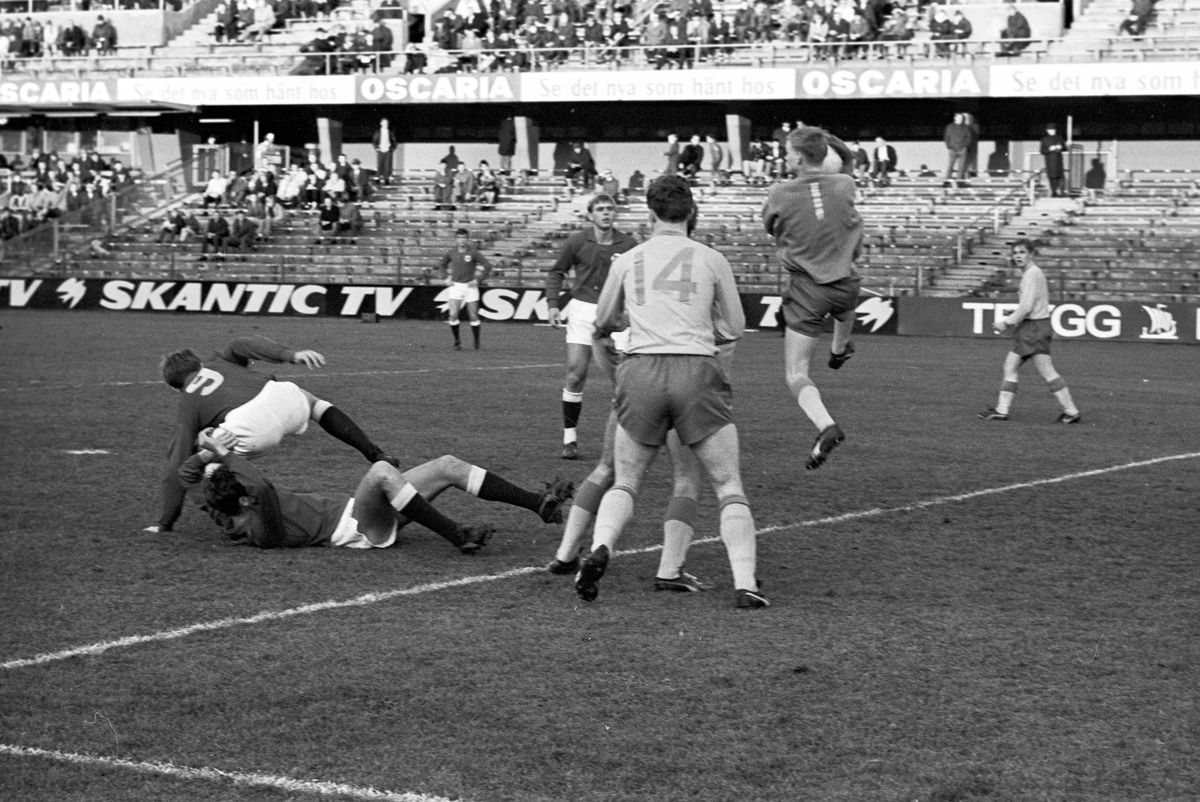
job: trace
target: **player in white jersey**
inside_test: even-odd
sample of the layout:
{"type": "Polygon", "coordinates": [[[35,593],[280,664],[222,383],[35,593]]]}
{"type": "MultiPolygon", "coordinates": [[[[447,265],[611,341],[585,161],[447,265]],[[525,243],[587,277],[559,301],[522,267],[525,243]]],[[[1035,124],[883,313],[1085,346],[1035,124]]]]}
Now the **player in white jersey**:
{"type": "Polygon", "coordinates": [[[626,356],[617,369],[617,429],[615,439],[615,484],[604,496],[597,514],[591,552],[581,563],[575,591],[585,602],[594,600],[616,541],[632,517],[634,501],[642,478],[666,440],[668,430],[674,428],[683,444],[690,447],[710,476],[720,505],[720,531],[731,561],[738,608],[767,607],[757,582],[755,526],[740,476],[738,437],[731,410],[732,392],[719,359],[720,345],[735,342],[744,332],[745,320],[730,264],[719,252],[687,238],[687,226],[694,204],[689,182],[677,176],[664,176],[651,183],[646,195],[653,232],[651,239],[617,258],[599,298],[595,335],[602,338],[628,325],[629,339],[626,356]]]}
{"type": "Polygon", "coordinates": [[[1018,297],[1018,308],[1008,315],[995,321],[994,330],[999,334],[1012,330],[1013,345],[1004,362],[1002,383],[997,405],[978,415],[985,420],[1008,421],[1011,405],[1018,388],[1019,368],[1027,360],[1032,360],[1035,368],[1047,383],[1051,392],[1064,410],[1056,420],[1061,424],[1076,424],[1081,422],[1081,414],[1075,404],[1064,379],[1057,373],[1050,355],[1052,335],[1048,287],[1044,272],[1031,260],[1036,249],[1028,239],[1017,239],[1011,246],[1012,263],[1023,272],[1018,297]]]}

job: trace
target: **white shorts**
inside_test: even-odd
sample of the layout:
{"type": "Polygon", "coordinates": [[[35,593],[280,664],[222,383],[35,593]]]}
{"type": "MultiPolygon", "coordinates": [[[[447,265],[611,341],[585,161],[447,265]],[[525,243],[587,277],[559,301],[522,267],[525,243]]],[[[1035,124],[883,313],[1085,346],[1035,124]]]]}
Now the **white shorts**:
{"type": "Polygon", "coordinates": [[[597,304],[585,302],[572,298],[565,307],[563,307],[560,314],[566,318],[566,343],[585,345],[591,347],[593,343],[593,335],[597,312],[597,304]]]}
{"type": "Polygon", "coordinates": [[[312,412],[307,395],[293,382],[269,381],[255,398],[229,412],[224,421],[218,428],[228,432],[236,438],[235,453],[245,456],[260,454],[279,446],[285,436],[303,434],[306,430],[312,412]]]}
{"type": "MultiPolygon", "coordinates": [[[[560,312],[567,319],[566,334],[566,342],[571,343],[592,346],[598,305],[571,299],[560,312]]],[[[612,337],[615,348],[623,354],[627,349],[629,338],[628,328],[619,332],[613,332],[612,337]]]]}
{"type": "Polygon", "coordinates": [[[455,301],[462,303],[478,303],[480,300],[480,294],[477,284],[473,284],[468,282],[452,282],[446,297],[448,300],[455,301]]]}
{"type": "Polygon", "coordinates": [[[366,536],[358,530],[358,522],[353,516],[354,498],[350,498],[344,510],[337,527],[330,537],[331,546],[359,549],[384,548],[392,546],[395,542],[399,528],[398,521],[394,523],[390,534],[385,542],[378,544],[372,543],[366,536]]]}

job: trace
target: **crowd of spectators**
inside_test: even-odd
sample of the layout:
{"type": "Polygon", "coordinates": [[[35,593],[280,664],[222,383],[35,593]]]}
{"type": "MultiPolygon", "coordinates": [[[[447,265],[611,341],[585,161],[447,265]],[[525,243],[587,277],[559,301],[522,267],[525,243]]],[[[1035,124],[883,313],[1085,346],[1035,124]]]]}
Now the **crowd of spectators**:
{"type": "Polygon", "coordinates": [[[484,160],[480,161],[478,168],[473,170],[465,165],[457,155],[454,146],[450,146],[447,155],[440,160],[441,167],[435,179],[432,191],[435,208],[452,210],[463,204],[476,204],[481,208],[485,209],[494,207],[499,199],[503,182],[502,177],[492,169],[488,161],[484,160]]]}
{"type": "Polygon", "coordinates": [[[8,239],[37,227],[50,220],[78,211],[85,215],[98,214],[92,204],[133,185],[136,179],[126,166],[118,160],[106,161],[93,150],[78,156],[67,157],[34,149],[27,162],[18,155],[11,160],[0,153],[0,184],[3,188],[0,199],[3,212],[0,216],[0,238],[8,239]]]}
{"type": "Polygon", "coordinates": [[[61,25],[49,18],[38,21],[29,16],[22,18],[16,14],[0,15],[0,69],[13,69],[16,63],[25,59],[95,55],[106,55],[115,53],[118,42],[118,34],[114,23],[101,14],[90,32],[73,20],[61,25]]]}

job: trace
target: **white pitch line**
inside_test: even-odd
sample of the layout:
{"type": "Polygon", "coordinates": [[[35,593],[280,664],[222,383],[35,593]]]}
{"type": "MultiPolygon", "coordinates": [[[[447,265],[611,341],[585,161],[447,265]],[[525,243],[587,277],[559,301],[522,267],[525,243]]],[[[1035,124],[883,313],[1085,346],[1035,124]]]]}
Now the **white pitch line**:
{"type": "Polygon", "coordinates": [[[389,802],[452,802],[445,797],[395,792],[326,781],[302,780],[256,772],[226,771],[214,768],[178,766],[169,762],[148,762],[8,745],[0,743],[0,753],[20,757],[40,757],[78,765],[128,769],[139,772],[166,776],[179,779],[229,782],[235,785],[277,789],[292,793],[305,793],[323,796],[389,802]]]}
{"type": "MultiPolygon", "coordinates": [[[[331,600],[278,611],[266,611],[249,617],[221,619],[145,635],[136,635],[0,663],[0,671],[50,663],[80,656],[95,655],[114,649],[182,638],[196,633],[281,620],[295,616],[377,603],[382,601],[454,588],[474,585],[543,572],[544,567],[528,566],[490,575],[478,575],[442,582],[428,583],[408,588],[367,594],[343,601],[331,600]]],[[[946,496],[889,508],[874,508],[758,529],[757,535],[766,535],[791,529],[835,524],[918,510],[993,495],[1072,481],[1169,462],[1200,458],[1200,451],[1154,458],[1053,477],[946,496]]],[[[638,555],[661,551],[661,544],[637,549],[619,551],[614,556],[638,555]]],[[[694,545],[719,542],[719,536],[694,541],[694,545]]]]}
{"type": "MultiPolygon", "coordinates": [[[[496,366],[478,366],[397,370],[380,370],[340,372],[275,373],[280,379],[289,381],[302,378],[313,379],[358,376],[392,376],[463,372],[531,370],[563,367],[561,362],[541,364],[496,366]]],[[[164,382],[160,379],[153,380],[100,382],[93,385],[74,384],[52,385],[39,382],[31,382],[26,386],[0,387],[0,393],[17,392],[37,390],[61,390],[78,389],[86,387],[128,387],[161,386],[164,382]]]]}

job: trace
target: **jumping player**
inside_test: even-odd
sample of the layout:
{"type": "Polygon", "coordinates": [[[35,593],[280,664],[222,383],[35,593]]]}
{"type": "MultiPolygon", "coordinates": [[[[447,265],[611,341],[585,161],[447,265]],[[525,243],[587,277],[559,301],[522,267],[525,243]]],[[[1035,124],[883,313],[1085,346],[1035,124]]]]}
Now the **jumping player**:
{"type": "Polygon", "coordinates": [[[1035,368],[1047,383],[1051,392],[1064,409],[1056,421],[1065,424],[1078,424],[1081,420],[1081,414],[1075,405],[1065,381],[1056,371],[1050,355],[1052,333],[1047,282],[1043,270],[1031,261],[1036,249],[1028,239],[1017,239],[1011,246],[1011,258],[1014,265],[1022,271],[1018,300],[1018,308],[1008,315],[995,321],[994,330],[998,335],[1012,329],[1013,347],[1006,357],[1003,368],[1003,381],[996,406],[980,413],[978,417],[989,420],[1007,421],[1012,402],[1018,389],[1019,367],[1031,359],[1035,368]]]}
{"type": "Polygon", "coordinates": [[[602,337],[629,324],[629,345],[617,372],[617,410],[619,423],[615,436],[615,484],[604,496],[597,514],[591,552],[582,560],[575,582],[577,595],[586,602],[594,600],[617,539],[632,517],[634,502],[642,478],[666,440],[668,430],[674,427],[682,443],[691,449],[711,479],[720,505],[720,532],[730,558],[738,607],[757,608],[769,605],[757,582],[755,526],[741,480],[738,437],[731,410],[732,392],[718,358],[719,345],[736,341],[744,332],[745,322],[732,271],[723,255],[687,237],[687,224],[695,206],[687,179],[666,175],[653,182],[646,193],[654,233],[650,240],[618,258],[599,301],[595,333],[602,337]]]}
{"type": "Polygon", "coordinates": [[[180,515],[186,492],[176,476],[183,462],[195,451],[197,435],[206,428],[219,426],[235,438],[234,451],[245,456],[257,455],[279,446],[284,436],[304,434],[311,419],[336,438],[357,449],[370,462],[385,461],[397,464],[341,410],[291,382],[276,381],[272,376],[249,370],[252,359],[284,364],[301,364],[311,369],[325,365],[325,357],[314,350],[293,351],[261,335],[236,339],[205,363],[189,348],[165,356],[160,366],[165,383],[181,393],[174,432],[162,484],[162,512],[157,522],[145,531],[169,532],[180,515]]]}
{"type": "Polygon", "coordinates": [[[577,429],[582,407],[583,392],[592,355],[592,335],[596,312],[596,304],[613,260],[637,245],[637,239],[613,227],[618,207],[611,195],[597,193],[587,206],[592,225],[568,237],[554,265],[548,271],[545,289],[551,326],[566,327],[566,373],[562,395],[563,437],[562,459],[577,460],[577,429]],[[564,279],[573,268],[575,273],[569,301],[562,305],[562,290],[564,279]]]}
{"type": "Polygon", "coordinates": [[[202,449],[180,468],[180,479],[188,488],[204,482],[206,507],[212,517],[234,541],[261,548],[323,546],[341,546],[353,548],[385,548],[393,544],[399,528],[413,520],[439,534],[466,555],[478,553],[495,529],[490,525],[467,526],[454,521],[433,508],[431,503],[443,490],[454,486],[481,498],[526,508],[538,514],[545,523],[562,522],[561,506],[571,497],[572,484],[558,479],[540,493],[522,489],[495,474],[448,455],[423,464],[403,473],[387,462],[377,462],[365,473],[353,497],[294,492],[272,484],[253,464],[229,450],[231,439],[217,431],[207,430],[198,437],[202,449]]]}
{"type": "Polygon", "coordinates": [[[469,242],[470,232],[464,228],[458,228],[455,233],[456,246],[443,255],[440,265],[443,280],[450,289],[448,294],[449,308],[448,320],[454,340],[454,350],[461,350],[460,329],[460,311],[465,304],[476,351],[480,349],[479,285],[491,274],[492,266],[479,250],[469,242]],[[484,272],[479,272],[481,266],[484,272]]]}
{"type": "Polygon", "coordinates": [[[810,361],[826,317],[834,318],[834,329],[828,366],[836,371],[855,353],[851,338],[860,280],[853,264],[860,254],[863,236],[863,221],[855,207],[855,181],[843,172],[831,175],[824,166],[831,147],[829,134],[819,128],[801,127],[788,134],[788,163],[797,172],[797,178],[771,186],[762,213],[765,230],[776,239],[780,261],[790,276],[783,303],[785,331],[785,366],[787,383],[799,406],[818,429],[818,436],[804,466],[810,470],[820,467],[845,436],[824,405],[819,390],[809,376],[810,361]]]}

